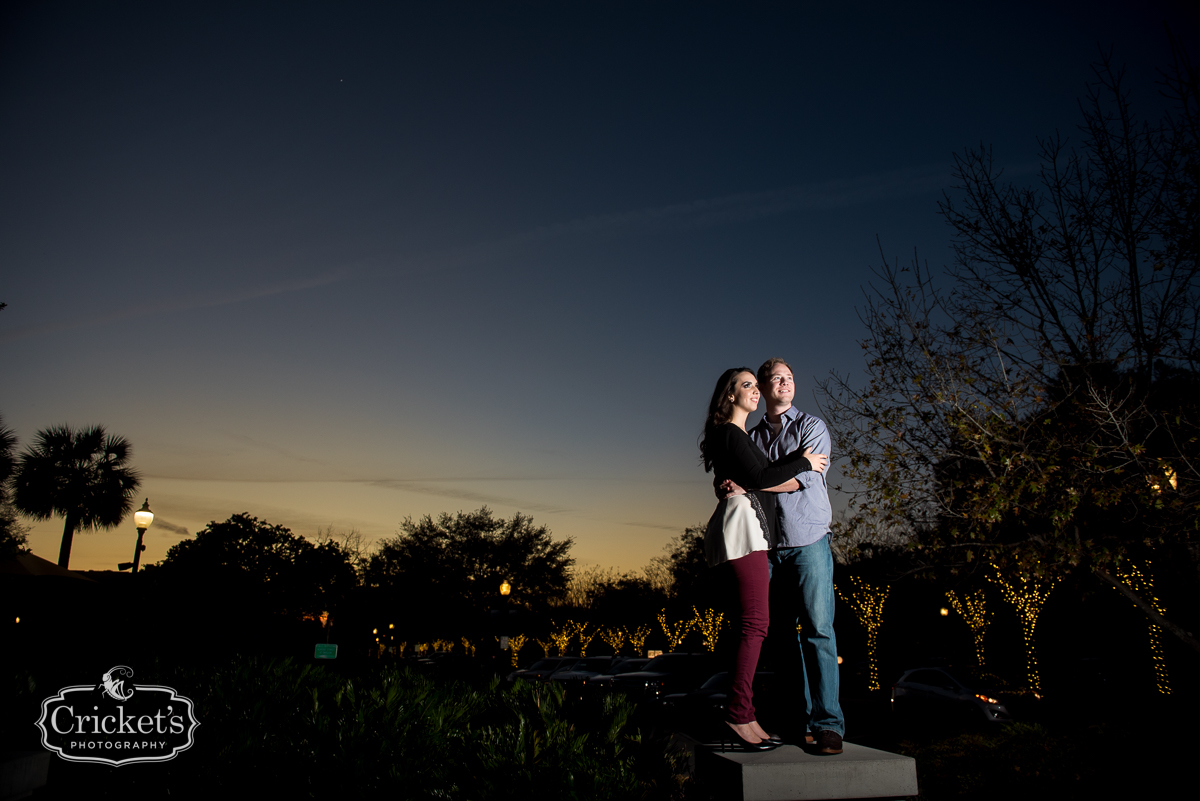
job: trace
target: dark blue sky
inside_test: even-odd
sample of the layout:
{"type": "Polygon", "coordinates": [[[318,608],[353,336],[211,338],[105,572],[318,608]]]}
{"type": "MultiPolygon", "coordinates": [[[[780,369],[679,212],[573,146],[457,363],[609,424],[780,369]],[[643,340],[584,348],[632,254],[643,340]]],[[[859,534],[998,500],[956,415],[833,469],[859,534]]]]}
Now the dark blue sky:
{"type": "MultiPolygon", "coordinates": [[[[1192,43],[1196,20],[1171,3],[846,5],[818,10],[805,3],[258,3],[6,3],[0,45],[0,301],[0,353],[5,365],[0,411],[25,442],[47,425],[100,423],[129,438],[158,517],[146,558],[156,561],[182,532],[245,510],[309,535],[325,524],[386,537],[403,517],[490,505],[503,515],[519,509],[576,541],[581,562],[640,567],[683,527],[706,519],[714,504],[694,446],[712,384],[723,369],[780,354],[796,367],[801,406],[813,411],[813,377],[861,369],[857,307],[880,253],[946,263],[948,235],[936,212],[956,152],[987,143],[1016,180],[1032,180],[1039,136],[1077,133],[1078,105],[1100,47],[1114,47],[1144,114],[1158,114],[1153,71],[1165,63],[1164,17],[1192,43]]],[[[106,567],[125,558],[132,538],[121,532],[77,539],[73,567],[106,567]]],[[[34,551],[52,556],[62,521],[35,528],[34,551]]]]}

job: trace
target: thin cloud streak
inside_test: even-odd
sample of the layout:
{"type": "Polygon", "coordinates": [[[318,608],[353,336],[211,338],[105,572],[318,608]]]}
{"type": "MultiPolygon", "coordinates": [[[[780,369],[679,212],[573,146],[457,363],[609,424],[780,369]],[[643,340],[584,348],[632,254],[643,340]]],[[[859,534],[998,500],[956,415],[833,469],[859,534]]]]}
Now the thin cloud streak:
{"type": "Polygon", "coordinates": [[[260,441],[246,435],[225,432],[225,436],[241,444],[269,452],[296,462],[314,464],[328,467],[332,465],[326,460],[305,456],[267,442],[260,441]]]}
{"type": "Polygon", "coordinates": [[[363,482],[371,486],[467,501],[478,503],[508,506],[553,514],[569,514],[575,510],[569,508],[536,502],[524,501],[514,498],[467,490],[456,487],[440,487],[421,482],[402,481],[383,479],[363,482]]]}
{"type": "Polygon", "coordinates": [[[59,320],[47,323],[19,327],[0,333],[0,345],[40,334],[54,333],[81,327],[92,327],[148,314],[176,313],[189,310],[219,307],[277,295],[317,288],[346,280],[358,273],[357,269],[341,269],[310,277],[279,281],[263,286],[245,288],[217,297],[194,296],[189,298],[164,301],[151,301],[144,307],[128,308],[102,315],[59,320]]]}
{"type": "Polygon", "coordinates": [[[685,230],[752,221],[803,210],[835,209],[928,193],[946,186],[952,170],[948,163],[925,165],[846,179],[808,183],[759,192],[746,192],[655,207],[588,216],[535,228],[500,239],[418,255],[408,261],[406,273],[418,273],[465,268],[532,244],[584,236],[618,235],[628,231],[671,228],[685,230]]]}
{"type": "Polygon", "coordinates": [[[533,230],[510,240],[516,242],[536,241],[574,234],[670,223],[687,229],[764,218],[798,210],[831,209],[925,193],[943,186],[949,174],[948,164],[936,164],[825,182],[809,183],[760,192],[749,192],[612,214],[592,216],[533,230]]]}
{"type": "Polygon", "coordinates": [[[681,527],[675,525],[657,524],[634,521],[622,521],[620,525],[642,528],[646,528],[669,531],[678,533],[682,533],[681,527]]]}
{"type": "Polygon", "coordinates": [[[156,534],[164,531],[183,536],[189,536],[189,532],[185,527],[171,523],[156,515],[151,526],[156,530],[156,534]]]}

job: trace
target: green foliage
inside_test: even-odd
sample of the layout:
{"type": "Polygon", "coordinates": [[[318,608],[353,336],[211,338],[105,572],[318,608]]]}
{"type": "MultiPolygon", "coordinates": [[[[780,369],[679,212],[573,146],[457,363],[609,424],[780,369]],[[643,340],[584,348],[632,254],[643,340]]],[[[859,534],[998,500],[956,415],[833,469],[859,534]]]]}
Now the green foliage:
{"type": "Polygon", "coordinates": [[[1070,739],[1052,736],[1041,725],[1016,723],[993,733],[971,733],[923,746],[901,743],[901,751],[917,759],[919,780],[923,798],[1010,798],[1028,791],[1031,783],[1035,783],[1040,794],[1058,797],[1076,784],[1079,755],[1070,739]]]}
{"type": "Polygon", "coordinates": [[[973,801],[999,801],[1019,797],[1051,798],[1064,801],[1104,798],[1135,798],[1154,794],[1155,789],[1184,786],[1191,781],[1190,767],[1196,739],[1189,733],[1176,737],[1161,737],[1154,739],[1155,767],[1148,774],[1143,760],[1113,760],[1113,743],[1129,740],[1129,725],[1116,721],[1067,731],[1063,725],[1013,723],[986,733],[971,733],[931,742],[900,742],[898,751],[916,759],[921,800],[966,799],[973,801]]]}
{"type": "Polygon", "coordinates": [[[537,797],[570,799],[667,798],[677,794],[676,764],[660,742],[648,742],[630,723],[632,707],[623,697],[613,696],[585,705],[568,706],[557,686],[519,683],[503,690],[496,683],[474,686],[435,680],[392,667],[365,678],[346,678],[325,669],[283,661],[243,659],[214,670],[181,669],[156,678],[194,699],[199,722],[195,747],[158,771],[142,771],[131,784],[125,775],[102,777],[88,788],[91,795],[121,794],[131,790],[149,795],[169,789],[172,797],[211,797],[223,793],[312,798],[327,797],[407,799],[526,799],[537,797]]]}

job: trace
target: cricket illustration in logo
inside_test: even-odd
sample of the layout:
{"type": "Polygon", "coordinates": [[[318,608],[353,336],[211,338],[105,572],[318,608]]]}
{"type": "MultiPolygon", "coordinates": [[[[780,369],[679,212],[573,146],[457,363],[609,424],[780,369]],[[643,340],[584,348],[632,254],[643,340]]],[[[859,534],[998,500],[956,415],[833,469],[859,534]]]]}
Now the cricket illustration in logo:
{"type": "Polygon", "coordinates": [[[118,701],[127,701],[134,694],[132,689],[125,693],[123,685],[124,678],[131,678],[134,674],[131,668],[124,666],[115,666],[103,674],[101,683],[97,685],[97,689],[103,688],[106,694],[118,701]],[[123,678],[114,678],[119,675],[123,678]]]}

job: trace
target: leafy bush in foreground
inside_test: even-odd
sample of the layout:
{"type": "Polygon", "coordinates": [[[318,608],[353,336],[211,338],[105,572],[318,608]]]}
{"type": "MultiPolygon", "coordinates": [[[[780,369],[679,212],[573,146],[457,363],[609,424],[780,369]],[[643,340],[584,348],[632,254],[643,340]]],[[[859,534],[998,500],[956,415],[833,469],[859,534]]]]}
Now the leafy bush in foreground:
{"type": "Polygon", "coordinates": [[[436,680],[392,667],[365,678],[346,678],[326,669],[282,661],[243,659],[214,670],[183,669],[158,679],[193,699],[200,724],[194,747],[169,763],[118,768],[55,761],[47,794],[65,796],[86,789],[88,795],[215,797],[221,794],[268,792],[275,796],[413,799],[580,799],[669,798],[680,794],[675,758],[667,753],[663,742],[645,739],[630,723],[633,705],[618,695],[568,705],[556,685],[475,686],[436,680]]]}

